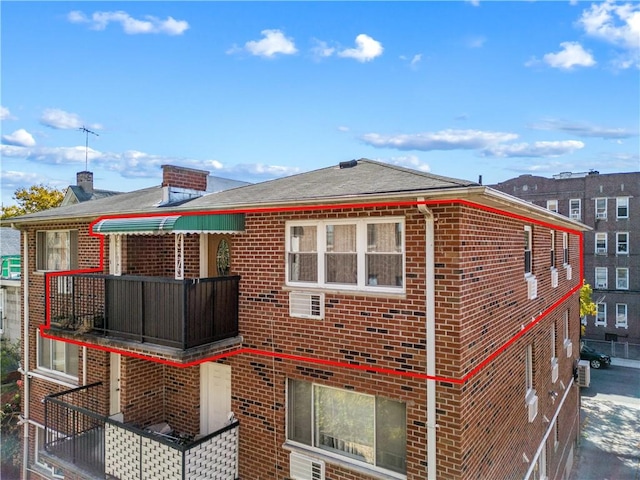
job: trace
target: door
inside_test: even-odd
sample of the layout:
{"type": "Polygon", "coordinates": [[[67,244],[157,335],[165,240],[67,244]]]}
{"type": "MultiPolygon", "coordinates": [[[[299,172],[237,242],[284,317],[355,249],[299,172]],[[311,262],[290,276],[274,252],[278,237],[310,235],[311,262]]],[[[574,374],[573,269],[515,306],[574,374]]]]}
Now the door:
{"type": "Polygon", "coordinates": [[[206,268],[204,272],[204,276],[209,277],[225,276],[230,274],[231,258],[231,245],[230,238],[226,236],[215,234],[208,234],[206,242],[206,268]]]}
{"type": "Polygon", "coordinates": [[[227,425],[229,421],[231,410],[231,368],[230,366],[212,362],[206,362],[200,365],[200,435],[206,435],[212,433],[227,425]]]}
{"type": "Polygon", "coordinates": [[[110,353],[110,400],[109,413],[111,417],[122,422],[121,405],[120,378],[121,376],[121,355],[116,353],[110,353]]]}

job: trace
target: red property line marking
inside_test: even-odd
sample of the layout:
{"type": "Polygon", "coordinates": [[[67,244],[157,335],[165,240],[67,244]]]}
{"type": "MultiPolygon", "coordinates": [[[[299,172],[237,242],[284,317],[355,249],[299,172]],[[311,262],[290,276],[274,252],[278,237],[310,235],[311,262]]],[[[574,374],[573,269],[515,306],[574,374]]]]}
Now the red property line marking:
{"type": "Polygon", "coordinates": [[[45,273],[45,324],[39,326],[41,337],[48,338],[102,351],[118,354],[180,368],[186,368],[243,354],[270,357],[320,365],[351,369],[374,373],[394,375],[404,377],[445,382],[462,385],[477,374],[566,300],[581,288],[581,284],[577,285],[506,342],[460,379],[456,378],[433,376],[422,373],[378,367],[282,353],[273,351],[245,348],[240,348],[188,363],[180,363],[147,355],[60,337],[51,334],[50,289],[50,278],[75,274],[103,272],[104,266],[104,234],[92,232],[95,224],[106,219],[146,218],[171,215],[187,216],[209,214],[213,215],[237,213],[266,213],[320,211],[331,209],[397,207],[414,207],[420,205],[463,205],[579,236],[580,278],[584,278],[583,251],[583,236],[582,232],[557,226],[518,214],[460,199],[446,200],[406,201],[358,204],[338,204],[303,206],[252,208],[252,209],[199,211],[195,212],[169,212],[142,214],[104,215],[89,224],[89,235],[98,238],[100,252],[99,267],[86,269],[45,273]]]}

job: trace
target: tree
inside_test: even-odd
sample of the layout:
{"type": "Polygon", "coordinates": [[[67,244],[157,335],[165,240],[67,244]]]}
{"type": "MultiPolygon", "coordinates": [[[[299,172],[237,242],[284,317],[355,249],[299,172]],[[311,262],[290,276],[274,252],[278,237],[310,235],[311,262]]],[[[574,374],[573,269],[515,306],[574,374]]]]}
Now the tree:
{"type": "Polygon", "coordinates": [[[588,315],[596,315],[597,311],[597,307],[592,299],[592,295],[593,291],[590,285],[583,280],[583,284],[580,290],[579,298],[580,302],[580,317],[584,317],[588,315]]]}
{"type": "Polygon", "coordinates": [[[36,212],[56,207],[60,205],[64,197],[64,192],[44,185],[34,185],[28,188],[23,188],[16,190],[13,197],[18,203],[18,205],[2,206],[1,209],[0,219],[5,219],[36,212]]]}

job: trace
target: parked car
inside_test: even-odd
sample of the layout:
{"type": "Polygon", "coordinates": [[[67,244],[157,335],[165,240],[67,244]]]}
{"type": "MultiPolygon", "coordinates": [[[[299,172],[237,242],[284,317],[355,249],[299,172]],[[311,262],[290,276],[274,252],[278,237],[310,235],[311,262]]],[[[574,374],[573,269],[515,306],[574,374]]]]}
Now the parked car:
{"type": "Polygon", "coordinates": [[[597,351],[594,349],[582,343],[580,351],[580,360],[589,360],[591,368],[598,369],[602,367],[608,367],[611,362],[610,356],[597,351]]]}

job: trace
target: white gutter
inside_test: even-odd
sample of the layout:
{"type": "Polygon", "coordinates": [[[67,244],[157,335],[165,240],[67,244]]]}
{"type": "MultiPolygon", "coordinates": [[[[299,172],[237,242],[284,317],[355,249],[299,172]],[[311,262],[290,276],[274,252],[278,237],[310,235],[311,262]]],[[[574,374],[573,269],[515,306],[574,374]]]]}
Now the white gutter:
{"type": "Polygon", "coordinates": [[[29,285],[28,236],[28,232],[22,232],[23,238],[23,254],[22,258],[27,260],[23,266],[24,275],[22,276],[23,280],[22,286],[24,307],[23,328],[23,387],[24,399],[23,403],[24,407],[23,416],[23,450],[22,473],[22,479],[27,480],[28,476],[29,450],[29,414],[30,392],[30,382],[29,373],[30,363],[29,340],[29,285]]]}
{"type": "MultiPolygon", "coordinates": [[[[435,229],[435,220],[432,212],[423,204],[418,203],[418,210],[425,216],[425,259],[426,331],[426,374],[431,377],[435,377],[436,370],[435,365],[435,290],[434,286],[435,274],[435,249],[434,245],[435,229]]],[[[435,379],[426,379],[427,395],[427,480],[436,480],[436,431],[437,427],[436,420],[436,386],[435,379]]],[[[419,198],[417,202],[424,202],[424,198],[419,198]]]]}

